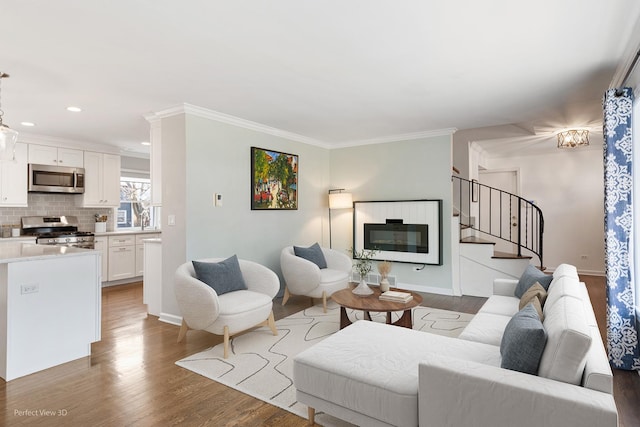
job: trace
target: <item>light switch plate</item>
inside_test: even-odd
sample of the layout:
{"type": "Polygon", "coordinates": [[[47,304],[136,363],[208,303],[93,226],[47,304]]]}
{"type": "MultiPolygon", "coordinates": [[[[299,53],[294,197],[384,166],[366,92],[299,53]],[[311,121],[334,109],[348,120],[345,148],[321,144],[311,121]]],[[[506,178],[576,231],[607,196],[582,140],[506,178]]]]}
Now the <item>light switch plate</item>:
{"type": "Polygon", "coordinates": [[[214,196],[214,202],[216,207],[220,207],[223,206],[223,195],[220,193],[216,193],[214,196]]]}

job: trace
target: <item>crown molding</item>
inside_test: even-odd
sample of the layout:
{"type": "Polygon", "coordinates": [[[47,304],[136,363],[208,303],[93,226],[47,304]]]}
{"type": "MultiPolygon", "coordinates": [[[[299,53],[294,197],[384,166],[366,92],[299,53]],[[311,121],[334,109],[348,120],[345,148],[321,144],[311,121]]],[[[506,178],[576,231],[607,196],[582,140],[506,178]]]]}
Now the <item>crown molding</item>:
{"type": "Polygon", "coordinates": [[[212,120],[255,131],[299,142],[324,148],[331,148],[329,145],[322,141],[255,122],[193,105],[185,103],[167,109],[145,115],[145,119],[152,123],[161,119],[181,114],[188,114],[207,119],[212,120]]]}
{"type": "Polygon", "coordinates": [[[69,139],[38,134],[23,132],[19,132],[18,138],[18,142],[51,146],[78,149],[88,151],[94,151],[107,153],[120,154],[121,150],[117,147],[112,145],[98,143],[94,142],[80,141],[69,139]]]}
{"type": "Polygon", "coordinates": [[[369,139],[344,142],[345,143],[330,143],[294,133],[244,119],[193,105],[187,103],[183,103],[166,109],[144,115],[144,118],[152,124],[156,124],[161,119],[183,114],[188,114],[248,129],[299,142],[327,149],[332,149],[410,140],[439,136],[452,135],[457,131],[457,128],[450,128],[387,136],[369,139]]]}
{"type": "Polygon", "coordinates": [[[66,148],[77,149],[85,151],[92,151],[104,153],[115,154],[128,157],[134,157],[148,159],[150,153],[129,150],[118,146],[93,142],[82,141],[25,132],[19,132],[18,138],[18,142],[30,144],[34,144],[66,148]]]}
{"type": "Polygon", "coordinates": [[[345,148],[358,146],[378,144],[419,139],[442,136],[452,136],[457,130],[457,128],[447,128],[435,130],[425,131],[380,137],[369,139],[352,141],[348,142],[334,144],[330,148],[345,148]]]}

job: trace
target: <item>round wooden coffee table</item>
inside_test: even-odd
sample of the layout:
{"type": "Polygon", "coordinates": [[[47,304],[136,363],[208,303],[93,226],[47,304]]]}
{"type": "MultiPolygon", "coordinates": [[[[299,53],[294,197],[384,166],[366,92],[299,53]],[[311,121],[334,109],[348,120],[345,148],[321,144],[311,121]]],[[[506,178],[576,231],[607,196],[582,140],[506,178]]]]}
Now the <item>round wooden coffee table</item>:
{"type": "Polygon", "coordinates": [[[391,289],[399,291],[411,293],[413,299],[406,303],[393,302],[379,299],[381,293],[378,287],[371,287],[374,293],[368,296],[360,296],[352,293],[353,286],[351,284],[350,287],[336,292],[331,295],[331,299],[340,305],[340,329],[352,324],[347,315],[346,309],[363,310],[366,320],[371,320],[370,312],[386,312],[386,323],[409,328],[412,328],[412,318],[411,309],[421,304],[423,299],[419,294],[405,290],[397,289],[391,289]],[[391,322],[391,312],[403,311],[402,316],[395,322],[391,322]]]}

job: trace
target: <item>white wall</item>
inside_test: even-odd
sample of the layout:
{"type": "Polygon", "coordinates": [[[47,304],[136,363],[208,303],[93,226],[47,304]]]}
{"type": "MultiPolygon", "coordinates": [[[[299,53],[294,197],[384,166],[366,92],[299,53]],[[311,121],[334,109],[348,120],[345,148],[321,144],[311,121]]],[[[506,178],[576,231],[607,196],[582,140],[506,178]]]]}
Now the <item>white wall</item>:
{"type": "Polygon", "coordinates": [[[603,203],[604,195],[602,150],[598,147],[558,150],[551,154],[504,158],[491,158],[488,162],[490,169],[520,168],[521,196],[530,200],[534,200],[543,212],[545,222],[544,245],[544,265],[551,270],[563,262],[575,265],[581,273],[599,275],[604,274],[604,212],[603,203]]]}
{"type": "MultiPolygon", "coordinates": [[[[344,188],[353,194],[354,201],[377,201],[431,199],[443,199],[443,266],[427,265],[423,270],[414,271],[415,264],[394,263],[391,274],[396,275],[399,283],[406,284],[413,288],[448,294],[452,292],[451,227],[452,218],[451,191],[451,136],[447,135],[414,140],[336,149],[331,150],[331,159],[330,188],[344,188]]],[[[334,249],[348,250],[353,244],[353,210],[332,211],[332,227],[333,245],[334,249]]]]}
{"type": "Polygon", "coordinates": [[[187,116],[187,259],[211,256],[227,257],[236,254],[240,257],[261,263],[280,273],[279,260],[281,249],[289,244],[308,245],[316,242],[323,243],[323,216],[327,215],[329,156],[327,149],[317,147],[195,116],[187,116]],[[298,210],[251,210],[251,146],[299,155],[298,210]],[[212,201],[214,193],[221,193],[223,197],[223,207],[214,207],[212,201]]]}
{"type": "Polygon", "coordinates": [[[200,258],[236,256],[263,264],[281,276],[279,263],[280,251],[287,245],[309,245],[317,242],[325,244],[324,240],[328,203],[329,150],[305,144],[189,114],[182,114],[161,120],[162,166],[162,189],[163,317],[168,320],[173,316],[180,316],[173,290],[173,275],[177,267],[186,261],[200,258]],[[299,155],[298,210],[261,211],[251,211],[251,146],[295,154],[299,155]],[[223,207],[213,207],[213,193],[223,194],[223,207]],[[168,226],[168,215],[175,215],[176,226],[168,226]]]}
{"type": "Polygon", "coordinates": [[[186,261],[186,233],[187,227],[186,206],[187,200],[186,181],[186,118],[184,114],[174,116],[161,119],[162,169],[162,187],[163,213],[161,218],[162,238],[162,318],[170,315],[179,316],[180,314],[174,294],[174,274],[178,266],[186,261]],[[168,222],[169,215],[175,216],[175,225],[169,227],[168,222]]]}

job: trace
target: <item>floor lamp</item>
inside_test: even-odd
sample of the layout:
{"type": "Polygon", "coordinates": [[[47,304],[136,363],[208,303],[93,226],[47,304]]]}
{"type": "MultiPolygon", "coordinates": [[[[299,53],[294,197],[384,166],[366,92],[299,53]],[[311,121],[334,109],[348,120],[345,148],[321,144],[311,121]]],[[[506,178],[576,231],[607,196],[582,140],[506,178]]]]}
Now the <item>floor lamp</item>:
{"type": "Polygon", "coordinates": [[[332,248],[332,236],[331,215],[331,211],[335,209],[347,209],[353,207],[353,201],[351,193],[343,193],[344,189],[331,189],[328,191],[329,197],[329,226],[330,248],[332,248]]]}

